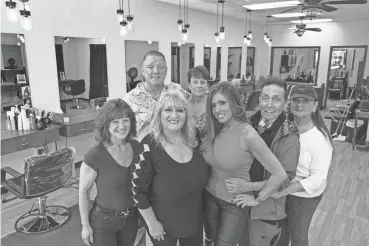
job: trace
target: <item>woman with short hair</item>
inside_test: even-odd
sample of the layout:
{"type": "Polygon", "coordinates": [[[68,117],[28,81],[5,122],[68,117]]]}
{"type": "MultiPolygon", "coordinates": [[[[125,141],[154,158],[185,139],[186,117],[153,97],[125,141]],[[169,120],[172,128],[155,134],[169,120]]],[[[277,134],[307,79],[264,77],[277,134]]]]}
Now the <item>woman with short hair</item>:
{"type": "Polygon", "coordinates": [[[80,169],[79,198],[79,205],[82,228],[81,236],[83,241],[86,245],[101,246],[133,246],[137,232],[138,226],[137,212],[132,197],[132,186],[133,162],[139,161],[139,155],[142,151],[139,143],[133,139],[136,135],[136,121],[134,113],[128,104],[120,99],[114,99],[105,103],[100,112],[96,120],[96,136],[97,144],[89,150],[85,156],[80,169]],[[94,183],[96,183],[97,195],[90,210],[90,191],[94,183]]]}

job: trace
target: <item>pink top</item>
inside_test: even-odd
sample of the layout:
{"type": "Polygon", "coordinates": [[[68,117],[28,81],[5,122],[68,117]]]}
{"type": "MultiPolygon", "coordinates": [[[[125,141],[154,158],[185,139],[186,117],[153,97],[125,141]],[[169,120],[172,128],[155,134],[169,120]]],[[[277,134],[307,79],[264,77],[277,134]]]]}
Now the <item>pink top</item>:
{"type": "Polygon", "coordinates": [[[223,133],[219,133],[215,139],[213,146],[204,152],[205,161],[212,167],[211,174],[207,185],[205,188],[214,196],[227,202],[231,202],[236,195],[228,192],[225,186],[224,180],[230,178],[243,178],[250,182],[250,176],[249,171],[254,159],[253,155],[248,150],[241,147],[241,136],[243,136],[242,130],[248,123],[244,123],[236,126],[223,133]]]}

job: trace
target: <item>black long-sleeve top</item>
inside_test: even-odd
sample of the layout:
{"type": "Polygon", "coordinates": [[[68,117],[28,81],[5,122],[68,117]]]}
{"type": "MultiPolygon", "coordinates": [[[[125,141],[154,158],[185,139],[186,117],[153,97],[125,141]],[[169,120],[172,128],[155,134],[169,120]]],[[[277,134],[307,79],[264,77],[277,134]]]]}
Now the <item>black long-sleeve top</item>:
{"type": "Polygon", "coordinates": [[[133,175],[133,188],[134,200],[138,209],[146,209],[151,206],[157,218],[162,224],[167,234],[177,238],[191,236],[202,229],[203,221],[202,201],[203,189],[208,179],[208,167],[199,151],[198,147],[193,150],[193,157],[188,163],[179,163],[172,159],[161,146],[153,139],[150,134],[142,140],[141,144],[144,150],[140,157],[140,162],[135,164],[136,169],[133,175]]]}

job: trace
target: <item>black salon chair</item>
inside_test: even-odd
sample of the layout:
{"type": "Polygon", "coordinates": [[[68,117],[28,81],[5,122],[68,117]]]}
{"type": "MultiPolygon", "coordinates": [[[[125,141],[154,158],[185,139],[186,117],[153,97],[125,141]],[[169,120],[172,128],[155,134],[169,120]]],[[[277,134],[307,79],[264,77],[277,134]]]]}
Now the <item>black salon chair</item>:
{"type": "Polygon", "coordinates": [[[69,209],[62,206],[55,205],[47,206],[46,202],[47,194],[61,188],[72,184],[72,178],[74,167],[74,161],[76,150],[72,146],[49,154],[30,157],[25,159],[24,169],[24,173],[22,174],[11,168],[7,167],[1,169],[1,185],[8,191],[14,194],[17,198],[24,199],[29,199],[36,198],[35,202],[29,211],[18,218],[15,224],[15,228],[18,232],[30,234],[36,234],[50,231],[66,223],[70,217],[69,209]],[[14,177],[6,180],[6,174],[14,177]],[[33,209],[35,205],[37,209],[33,209]]]}
{"type": "Polygon", "coordinates": [[[71,108],[75,108],[80,109],[81,107],[79,104],[78,98],[77,97],[85,92],[85,82],[82,78],[81,80],[76,80],[72,81],[63,87],[64,94],[71,95],[76,102],[76,106],[72,106],[71,108]]]}

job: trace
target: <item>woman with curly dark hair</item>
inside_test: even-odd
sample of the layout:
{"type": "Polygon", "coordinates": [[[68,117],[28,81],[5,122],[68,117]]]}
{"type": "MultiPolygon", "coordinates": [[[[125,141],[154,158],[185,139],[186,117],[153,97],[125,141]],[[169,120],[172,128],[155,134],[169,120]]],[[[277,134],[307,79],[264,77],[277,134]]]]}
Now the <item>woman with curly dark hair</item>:
{"type": "Polygon", "coordinates": [[[139,155],[142,151],[139,143],[132,138],[136,136],[136,121],[134,113],[128,104],[120,99],[114,99],[105,103],[100,112],[96,120],[96,136],[97,144],[89,150],[85,156],[80,169],[79,200],[79,206],[81,217],[82,230],[81,235],[83,242],[87,245],[106,246],[133,246],[137,232],[138,226],[137,212],[132,197],[132,186],[131,182],[133,173],[133,167],[132,163],[139,161],[139,155]],[[97,191],[97,195],[90,210],[90,193],[93,183],[96,183],[97,191]]]}

